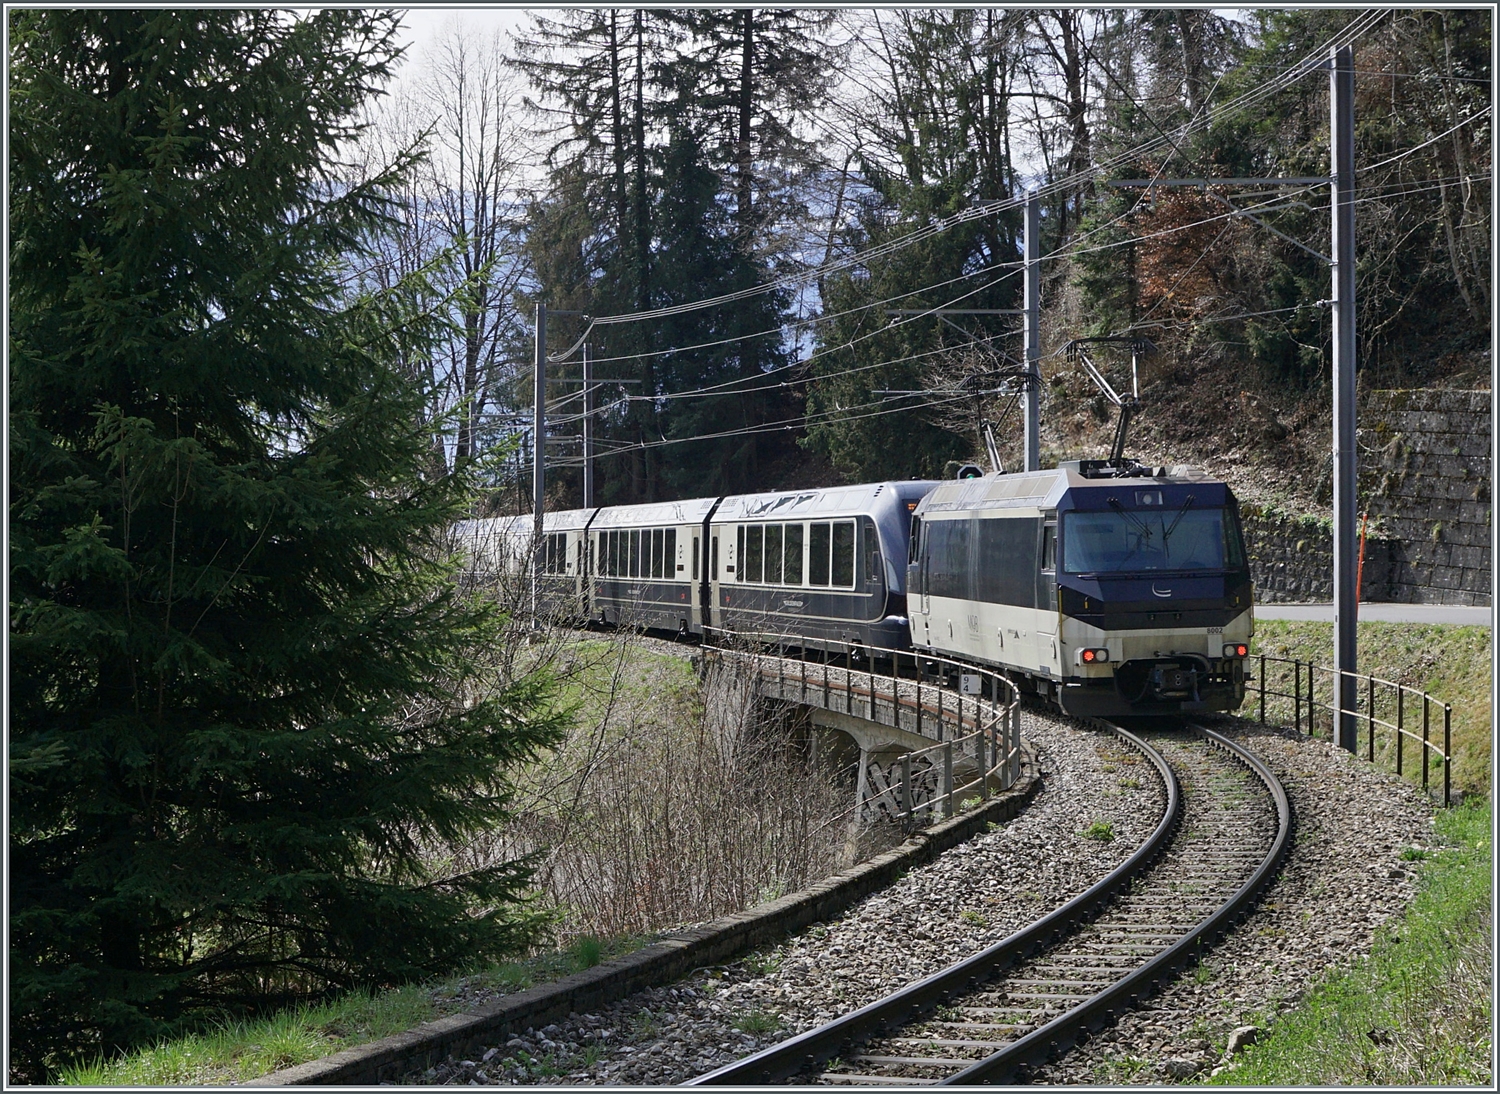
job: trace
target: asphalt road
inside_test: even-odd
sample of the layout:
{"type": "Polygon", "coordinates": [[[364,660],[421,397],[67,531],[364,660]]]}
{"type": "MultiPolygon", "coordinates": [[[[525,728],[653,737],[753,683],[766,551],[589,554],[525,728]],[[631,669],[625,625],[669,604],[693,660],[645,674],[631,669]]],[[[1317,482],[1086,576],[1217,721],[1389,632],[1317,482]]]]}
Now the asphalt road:
{"type": "MultiPolygon", "coordinates": [[[[1493,626],[1493,609],[1489,606],[1472,606],[1361,602],[1358,608],[1358,619],[1367,621],[1453,624],[1493,626]]],[[[1333,603],[1291,604],[1272,604],[1256,603],[1254,607],[1255,617],[1262,619],[1308,620],[1332,622],[1334,617],[1333,603]]]]}

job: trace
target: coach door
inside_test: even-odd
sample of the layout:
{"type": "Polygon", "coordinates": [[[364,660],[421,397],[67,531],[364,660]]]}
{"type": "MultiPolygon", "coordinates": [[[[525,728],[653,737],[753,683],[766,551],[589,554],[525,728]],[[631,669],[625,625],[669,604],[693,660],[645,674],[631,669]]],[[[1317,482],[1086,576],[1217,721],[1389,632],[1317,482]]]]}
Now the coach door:
{"type": "Polygon", "coordinates": [[[918,641],[917,626],[921,627],[920,642],[930,644],[930,603],[926,535],[926,521],[913,516],[909,558],[913,561],[908,566],[908,603],[913,606],[908,613],[914,642],[918,641]]]}
{"type": "Polygon", "coordinates": [[[1035,630],[1039,663],[1043,670],[1053,675],[1059,675],[1061,671],[1058,655],[1056,572],[1057,533],[1056,519],[1054,515],[1044,520],[1041,527],[1037,558],[1035,630]]]}

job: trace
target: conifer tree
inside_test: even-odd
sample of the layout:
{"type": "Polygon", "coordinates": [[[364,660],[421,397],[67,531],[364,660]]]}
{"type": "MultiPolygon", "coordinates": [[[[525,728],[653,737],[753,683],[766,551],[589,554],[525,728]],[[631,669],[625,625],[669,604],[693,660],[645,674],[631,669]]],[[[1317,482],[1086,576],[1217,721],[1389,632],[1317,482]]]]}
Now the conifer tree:
{"type": "MultiPolygon", "coordinates": [[[[874,303],[884,301],[900,309],[936,308],[952,300],[961,308],[1014,308],[1019,303],[1020,279],[1002,266],[1020,257],[1019,214],[1014,210],[974,220],[874,262],[825,278],[823,305],[831,319],[819,327],[808,395],[807,447],[823,455],[849,480],[942,476],[949,461],[974,459],[978,439],[969,428],[961,436],[945,426],[933,400],[884,396],[879,392],[933,389],[934,373],[948,369],[983,345],[993,367],[1003,367],[1004,338],[983,339],[1004,328],[990,321],[973,322],[968,336],[936,317],[902,321],[874,303]]],[[[877,14],[882,81],[861,113],[860,177],[868,188],[856,194],[854,223],[842,228],[838,242],[846,254],[874,248],[968,208],[973,202],[1011,196],[1017,187],[1010,152],[1009,119],[1012,73],[1004,51],[1014,32],[1004,12],[964,11],[902,11],[887,30],[877,14]]]]}
{"type": "Polygon", "coordinates": [[[501,617],[456,590],[443,534],[468,501],[467,471],[429,475],[421,393],[398,364],[432,334],[397,294],[351,298],[348,257],[382,227],[388,193],[411,156],[356,185],[340,181],[361,105],[380,88],[397,54],[393,13],[54,9],[10,12],[10,985],[12,1077],[36,1079],[64,1058],[141,1043],[205,1012],[273,1003],[355,984],[387,984],[503,951],[530,936],[523,865],[502,862],[463,872],[442,866],[442,852],[504,821],[507,766],[534,754],[559,732],[542,677],[490,678],[482,654],[503,639],[501,617]]]}
{"type": "MultiPolygon", "coordinates": [[[[665,317],[653,323],[653,343],[664,348],[656,370],[665,391],[693,393],[691,397],[669,401],[658,416],[665,439],[707,438],[673,445],[661,462],[669,494],[679,497],[766,489],[773,484],[763,479],[787,447],[785,431],[764,429],[767,423],[795,421],[798,410],[774,380],[766,381],[764,369],[785,369],[792,360],[779,335],[787,294],[770,290],[736,302],[665,317]]],[[[661,160],[656,265],[659,270],[656,300],[665,307],[753,288],[768,281],[767,271],[738,245],[736,226],[721,199],[720,179],[708,164],[693,131],[678,124],[661,160]]]]}

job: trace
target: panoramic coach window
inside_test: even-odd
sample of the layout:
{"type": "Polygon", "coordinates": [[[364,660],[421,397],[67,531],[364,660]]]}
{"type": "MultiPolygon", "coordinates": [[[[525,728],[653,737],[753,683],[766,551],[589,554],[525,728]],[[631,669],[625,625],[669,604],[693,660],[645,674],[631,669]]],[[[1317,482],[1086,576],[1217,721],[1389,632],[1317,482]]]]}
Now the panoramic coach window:
{"type": "Polygon", "coordinates": [[[764,581],[768,583],[782,583],[782,525],[767,525],[764,530],[765,538],[764,581]]]}
{"type": "Polygon", "coordinates": [[[665,571],[665,534],[663,529],[656,529],[651,532],[652,542],[652,552],[650,576],[654,578],[663,578],[665,571]]]}
{"type": "Polygon", "coordinates": [[[737,579],[741,582],[761,582],[763,575],[764,545],[764,526],[753,525],[738,527],[737,546],[737,579]]]}
{"type": "Polygon", "coordinates": [[[811,523],[808,534],[808,584],[820,587],[854,587],[855,524],[851,521],[811,523]]]}
{"type": "Polygon", "coordinates": [[[543,572],[547,574],[566,574],[567,544],[567,538],[565,533],[554,533],[543,536],[543,572]]]}
{"type": "Polygon", "coordinates": [[[761,582],[763,574],[763,560],[764,526],[750,526],[745,529],[745,550],[740,562],[740,581],[761,582]]]}
{"type": "Polygon", "coordinates": [[[664,534],[665,545],[663,570],[666,578],[675,579],[678,567],[676,561],[677,556],[676,541],[676,529],[667,529],[664,534]]]}
{"type": "Polygon", "coordinates": [[[801,523],[785,525],[783,556],[784,582],[789,585],[801,585],[803,578],[803,549],[804,527],[801,523]]]}
{"type": "Polygon", "coordinates": [[[852,521],[840,521],[833,524],[833,540],[832,585],[852,588],[854,584],[855,528],[852,521]]]}
{"type": "Polygon", "coordinates": [[[829,586],[830,528],[829,523],[814,523],[810,525],[809,546],[809,583],[814,586],[829,586]]]}

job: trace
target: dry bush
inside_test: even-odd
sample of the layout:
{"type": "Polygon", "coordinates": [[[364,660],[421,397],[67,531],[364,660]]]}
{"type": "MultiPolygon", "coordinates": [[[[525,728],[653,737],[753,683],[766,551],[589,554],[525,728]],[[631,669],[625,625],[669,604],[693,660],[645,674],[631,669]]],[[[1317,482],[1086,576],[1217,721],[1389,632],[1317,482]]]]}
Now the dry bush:
{"type": "Polygon", "coordinates": [[[558,910],[560,935],[608,937],[648,932],[736,911],[818,880],[893,841],[884,829],[849,830],[855,772],[833,770],[813,755],[810,732],[789,707],[756,699],[749,670],[742,662],[709,660],[701,677],[694,673],[688,650],[621,628],[608,632],[579,632],[556,620],[528,618],[529,582],[524,573],[477,574],[476,580],[507,605],[515,621],[511,649],[497,655],[497,670],[511,674],[543,668],[556,680],[560,698],[573,712],[574,727],[565,743],[515,778],[512,801],[517,817],[507,829],[461,851],[458,868],[534,855],[541,898],[558,910]]]}
{"type": "Polygon", "coordinates": [[[755,700],[747,670],[734,664],[711,663],[700,687],[672,686],[670,667],[656,666],[637,685],[612,695],[608,716],[561,756],[567,778],[529,811],[515,833],[549,851],[540,877],[547,895],[566,910],[565,932],[611,935],[648,931],[739,910],[815,880],[847,864],[846,827],[834,819],[851,805],[852,793],[812,761],[806,740],[785,709],[755,700]]]}

